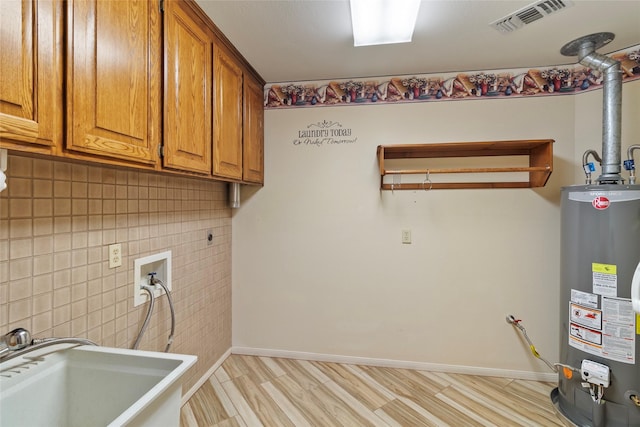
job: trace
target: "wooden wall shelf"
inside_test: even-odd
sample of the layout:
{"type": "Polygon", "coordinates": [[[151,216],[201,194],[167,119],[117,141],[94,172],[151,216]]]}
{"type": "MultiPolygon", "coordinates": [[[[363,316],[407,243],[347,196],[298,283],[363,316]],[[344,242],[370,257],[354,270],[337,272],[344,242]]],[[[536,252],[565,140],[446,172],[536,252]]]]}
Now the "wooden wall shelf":
{"type": "Polygon", "coordinates": [[[419,190],[442,189],[485,188],[526,188],[543,187],[548,180],[553,168],[553,139],[542,140],[522,140],[446,143],[383,145],[377,146],[377,153],[381,178],[381,190],[419,190]],[[385,169],[385,160],[394,159],[447,158],[486,157],[484,156],[528,156],[530,166],[496,167],[485,167],[402,169],[385,169]],[[439,174],[451,174],[464,173],[468,174],[483,173],[503,173],[506,172],[529,172],[529,181],[460,182],[402,183],[384,183],[384,175],[412,175],[421,174],[428,176],[439,174]]]}

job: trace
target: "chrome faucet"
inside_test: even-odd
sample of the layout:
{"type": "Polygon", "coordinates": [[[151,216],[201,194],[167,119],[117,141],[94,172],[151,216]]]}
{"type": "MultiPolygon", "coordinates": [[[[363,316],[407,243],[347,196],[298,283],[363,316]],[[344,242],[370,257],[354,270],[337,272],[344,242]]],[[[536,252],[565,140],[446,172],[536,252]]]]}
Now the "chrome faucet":
{"type": "Polygon", "coordinates": [[[65,344],[90,345],[97,346],[97,344],[87,339],[71,337],[65,338],[50,338],[32,339],[28,330],[21,328],[16,328],[0,338],[0,363],[41,348],[57,344],[65,344]]]}
{"type": "Polygon", "coordinates": [[[0,338],[0,359],[4,359],[5,355],[10,352],[21,350],[29,346],[32,342],[31,335],[28,330],[21,328],[16,328],[0,338]]]}

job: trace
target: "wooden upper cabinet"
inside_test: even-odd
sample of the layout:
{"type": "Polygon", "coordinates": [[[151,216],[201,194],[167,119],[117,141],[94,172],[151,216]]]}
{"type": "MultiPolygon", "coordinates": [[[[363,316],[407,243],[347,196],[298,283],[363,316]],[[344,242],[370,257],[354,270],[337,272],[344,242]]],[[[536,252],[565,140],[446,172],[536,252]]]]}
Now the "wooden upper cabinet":
{"type": "Polygon", "coordinates": [[[160,0],[0,0],[0,147],[32,153],[147,169],[168,170],[254,184],[263,184],[263,146],[264,140],[263,81],[193,0],[164,0],[164,13],[160,11],[160,0]]]}
{"type": "Polygon", "coordinates": [[[61,31],[61,3],[57,1],[35,1],[3,0],[0,6],[0,147],[42,153],[55,153],[55,147],[62,139],[62,91],[61,31]]]}
{"type": "Polygon", "coordinates": [[[164,147],[163,166],[171,168],[206,174],[211,174],[212,128],[212,48],[213,36],[201,19],[196,16],[190,6],[186,2],[170,0],[165,2],[164,23],[165,74],[164,147]]]}
{"type": "Polygon", "coordinates": [[[72,0],[68,5],[67,122],[66,149],[117,159],[140,164],[155,165],[158,161],[158,148],[161,136],[161,21],[158,1],[140,0],[114,1],[92,0],[72,0]]]}
{"type": "Polygon", "coordinates": [[[243,175],[242,164],[243,153],[242,145],[243,81],[243,73],[235,58],[228,53],[221,45],[214,45],[214,125],[213,164],[213,175],[226,178],[241,180],[243,175]]]}
{"type": "Polygon", "coordinates": [[[261,184],[264,182],[264,120],[263,97],[263,87],[262,83],[253,78],[249,74],[245,74],[244,79],[244,114],[243,127],[244,131],[243,136],[243,181],[261,184]]]}

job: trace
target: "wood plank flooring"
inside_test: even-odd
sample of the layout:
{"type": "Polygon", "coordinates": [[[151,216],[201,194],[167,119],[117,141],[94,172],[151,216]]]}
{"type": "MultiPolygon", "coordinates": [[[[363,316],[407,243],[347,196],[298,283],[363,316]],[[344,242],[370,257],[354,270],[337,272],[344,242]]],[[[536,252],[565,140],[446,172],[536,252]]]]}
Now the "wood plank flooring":
{"type": "Polygon", "coordinates": [[[380,426],[384,427],[437,426],[465,427],[470,426],[502,427],[511,426],[563,426],[553,412],[549,397],[553,384],[533,381],[354,365],[238,355],[231,355],[181,409],[181,426],[251,427],[270,426],[320,427],[331,426],[380,426]]]}

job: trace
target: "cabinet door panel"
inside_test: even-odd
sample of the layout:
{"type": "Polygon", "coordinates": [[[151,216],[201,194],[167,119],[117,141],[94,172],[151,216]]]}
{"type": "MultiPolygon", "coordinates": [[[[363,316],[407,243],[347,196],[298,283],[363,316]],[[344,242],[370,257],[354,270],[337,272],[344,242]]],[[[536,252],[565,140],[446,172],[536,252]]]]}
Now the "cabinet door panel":
{"type": "Polygon", "coordinates": [[[263,87],[260,83],[245,75],[244,82],[244,117],[243,124],[244,128],[243,141],[243,180],[249,182],[262,184],[264,180],[264,158],[263,154],[264,146],[264,128],[263,87]]]}
{"type": "Polygon", "coordinates": [[[61,140],[62,126],[60,39],[61,4],[56,1],[35,1],[3,0],[0,19],[0,141],[3,147],[40,152],[51,152],[53,146],[61,140]]]}
{"type": "Polygon", "coordinates": [[[222,177],[237,179],[242,179],[242,115],[243,77],[241,69],[230,55],[220,47],[214,47],[214,101],[215,105],[214,118],[214,140],[213,163],[213,174],[222,177]]]}
{"type": "Polygon", "coordinates": [[[165,56],[166,66],[165,77],[164,166],[189,171],[210,174],[211,168],[212,132],[211,133],[212,107],[211,95],[212,87],[212,37],[201,20],[191,14],[184,3],[170,1],[165,4],[165,56]]]}
{"type": "Polygon", "coordinates": [[[160,20],[157,2],[144,0],[114,1],[88,0],[74,0],[69,7],[69,42],[68,89],[68,128],[67,149],[148,164],[156,164],[160,130],[160,20]]]}

